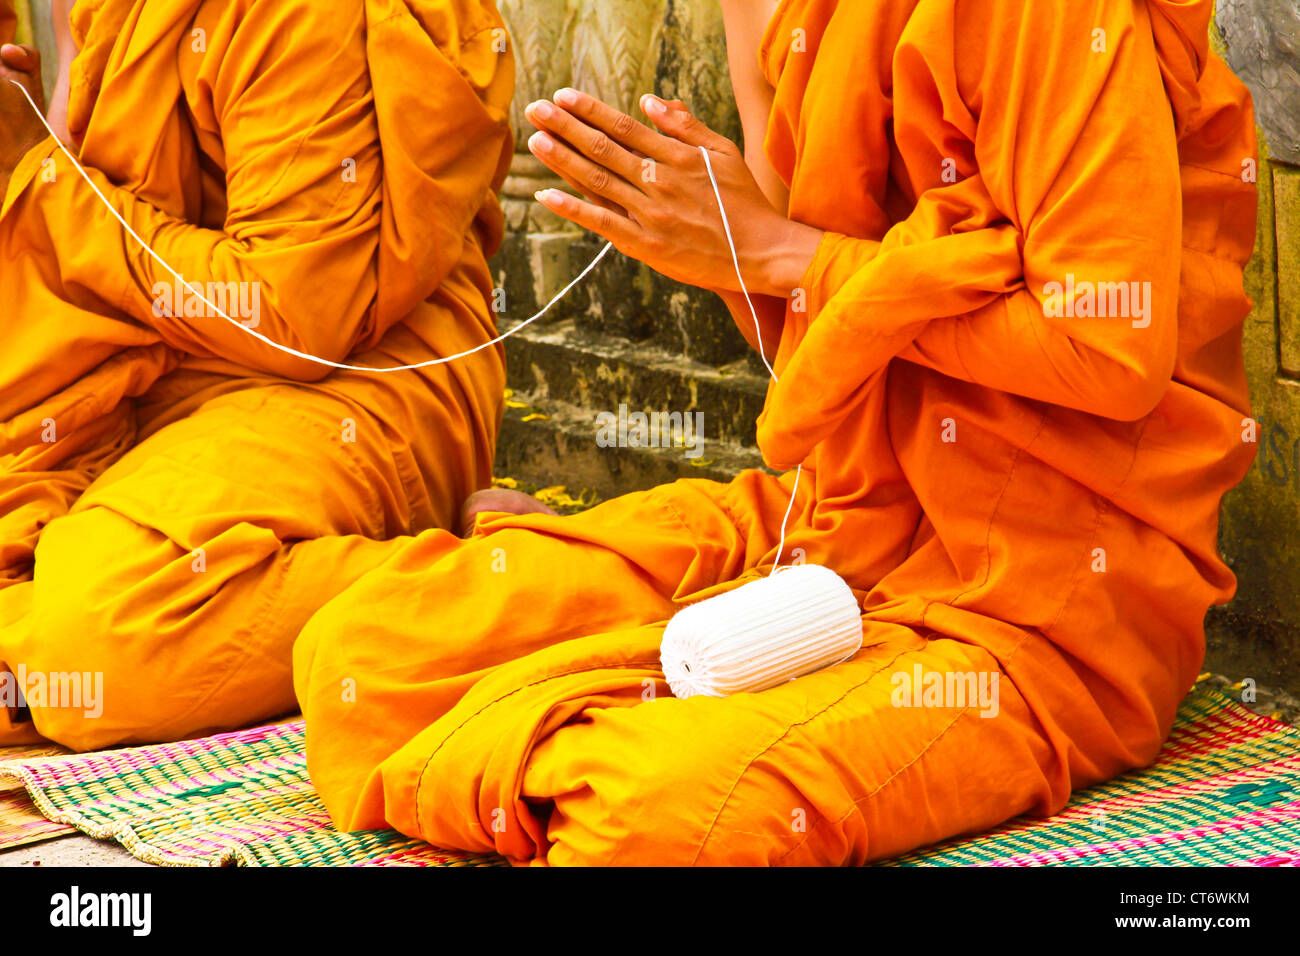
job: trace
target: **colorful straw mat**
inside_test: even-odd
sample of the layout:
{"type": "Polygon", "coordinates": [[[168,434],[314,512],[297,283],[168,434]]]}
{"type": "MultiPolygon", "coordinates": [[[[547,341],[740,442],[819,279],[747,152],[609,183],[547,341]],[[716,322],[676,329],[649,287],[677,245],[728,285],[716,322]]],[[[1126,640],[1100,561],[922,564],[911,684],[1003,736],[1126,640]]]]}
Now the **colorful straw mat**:
{"type": "Polygon", "coordinates": [[[499,858],[439,850],[391,831],[372,831],[348,834],[335,831],[308,778],[305,765],[303,721],[299,720],[183,742],[92,753],[8,760],[0,764],[0,787],[8,776],[19,781],[48,820],[70,825],[92,837],[117,840],[137,858],[158,865],[213,866],[231,863],[253,866],[467,866],[500,865],[499,858]]]}
{"type": "MultiPolygon", "coordinates": [[[[479,866],[501,864],[498,858],[439,850],[392,832],[339,833],[334,830],[306,775],[300,720],[187,742],[82,755],[32,757],[0,764],[0,787],[6,775],[22,781],[39,809],[52,821],[70,824],[94,837],[117,839],[138,858],[158,864],[200,866],[233,862],[244,865],[479,866]]],[[[893,861],[886,865],[923,866],[998,865],[1300,865],[1300,730],[1253,714],[1216,690],[1197,687],[1183,704],[1171,737],[1154,766],[1075,795],[1062,813],[1045,820],[1019,819],[981,836],[940,845],[893,861]]]]}
{"type": "Polygon", "coordinates": [[[0,850],[6,850],[74,833],[76,829],[72,826],[49,821],[37,810],[22,788],[0,793],[0,850]]]}
{"type": "MultiPolygon", "coordinates": [[[[50,822],[37,810],[25,791],[20,780],[0,776],[0,851],[34,843],[77,832],[71,825],[50,822]]],[[[61,748],[50,746],[21,746],[0,748],[0,760],[43,757],[67,752],[61,748]]]]}
{"type": "Polygon", "coordinates": [[[889,862],[892,866],[1164,866],[1300,866],[1300,729],[1250,712],[1236,701],[1211,688],[1199,685],[1182,704],[1170,737],[1153,766],[1075,794],[1061,812],[1047,819],[1019,818],[979,836],[941,844],[889,862]]]}

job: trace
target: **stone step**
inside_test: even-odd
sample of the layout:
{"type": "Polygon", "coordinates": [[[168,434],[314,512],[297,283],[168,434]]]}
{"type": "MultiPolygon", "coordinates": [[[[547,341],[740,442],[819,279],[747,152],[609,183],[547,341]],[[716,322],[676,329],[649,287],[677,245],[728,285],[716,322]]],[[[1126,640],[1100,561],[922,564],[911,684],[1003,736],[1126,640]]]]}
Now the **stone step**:
{"type": "Polygon", "coordinates": [[[603,411],[618,416],[622,405],[628,412],[671,414],[702,413],[703,434],[710,448],[719,445],[755,449],[755,421],[762,408],[767,385],[766,375],[756,374],[748,359],[740,359],[719,368],[701,363],[643,341],[639,342],[582,328],[571,320],[545,325],[536,324],[519,331],[506,341],[508,386],[538,402],[557,402],[572,409],[589,410],[589,437],[594,436],[595,417],[603,411]]]}
{"type": "Polygon", "coordinates": [[[506,410],[498,443],[495,474],[541,488],[563,485],[574,498],[591,496],[604,500],[630,491],[643,490],[684,477],[728,481],[745,468],[762,467],[759,451],[731,442],[719,441],[706,436],[698,452],[682,447],[635,447],[629,442],[604,448],[598,441],[597,411],[521,390],[513,390],[510,406],[506,410]]]}

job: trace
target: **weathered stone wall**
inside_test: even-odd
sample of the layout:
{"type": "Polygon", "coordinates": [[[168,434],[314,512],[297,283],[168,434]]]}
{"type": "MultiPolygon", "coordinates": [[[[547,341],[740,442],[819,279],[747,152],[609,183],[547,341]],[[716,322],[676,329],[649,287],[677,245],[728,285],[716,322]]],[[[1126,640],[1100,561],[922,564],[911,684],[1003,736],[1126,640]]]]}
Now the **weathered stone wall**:
{"type": "MultiPolygon", "coordinates": [[[[639,97],[648,91],[687,102],[715,129],[739,142],[741,133],[726,65],[723,25],[717,0],[500,0],[500,7],[515,40],[519,83],[512,119],[517,138],[516,154],[504,195],[511,235],[494,264],[506,296],[508,316],[531,316],[597,254],[603,242],[576,230],[536,204],[532,196],[539,187],[563,185],[526,151],[526,139],[534,131],[521,112],[528,103],[567,85],[581,89],[640,119],[639,97]]],[[[573,319],[579,329],[644,340],[715,366],[746,354],[745,344],[716,296],[671,282],[640,264],[616,254],[548,318],[573,319]]]]}
{"type": "Polygon", "coordinates": [[[1270,146],[1271,155],[1278,161],[1300,165],[1300,5],[1294,0],[1217,0],[1216,18],[1221,33],[1225,58],[1234,71],[1251,89],[1259,125],[1270,146]]]}
{"type": "Polygon", "coordinates": [[[1219,0],[1217,17],[1226,61],[1251,89],[1260,128],[1259,219],[1256,252],[1247,270],[1246,287],[1255,304],[1246,326],[1245,349],[1255,419],[1259,422],[1259,450],[1256,464],[1241,486],[1224,499],[1222,550],[1239,578],[1239,592],[1231,606],[1211,612],[1209,621],[1211,664],[1238,675],[1260,675],[1293,688],[1300,687],[1300,7],[1290,0],[1219,0]]]}
{"type": "MultiPolygon", "coordinates": [[[[716,295],[673,283],[641,264],[614,252],[541,323],[508,340],[509,384],[515,393],[502,429],[497,458],[497,472],[538,485],[562,484],[603,497],[685,476],[725,479],[761,462],[754,446],[754,425],[768,381],[716,295]],[[598,415],[624,407],[644,413],[704,413],[707,451],[690,457],[680,448],[600,448],[594,440],[598,415]]],[[[639,99],[646,92],[683,100],[710,126],[739,143],[741,131],[727,70],[725,36],[717,0],[498,0],[515,41],[519,82],[513,117],[517,149],[503,197],[510,233],[493,266],[505,298],[503,326],[538,311],[595,257],[604,241],[575,229],[539,206],[532,196],[539,187],[564,186],[527,152],[526,141],[534,130],[522,115],[523,107],[565,85],[585,90],[640,120],[639,99]]]]}

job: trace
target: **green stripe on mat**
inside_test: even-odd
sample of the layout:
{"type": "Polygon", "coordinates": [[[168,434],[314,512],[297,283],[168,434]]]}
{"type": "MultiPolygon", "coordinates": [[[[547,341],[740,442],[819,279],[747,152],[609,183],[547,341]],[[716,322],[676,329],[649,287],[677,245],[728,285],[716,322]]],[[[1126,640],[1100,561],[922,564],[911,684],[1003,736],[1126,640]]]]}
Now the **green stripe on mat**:
{"type": "Polygon", "coordinates": [[[889,862],[896,866],[1030,865],[1107,866],[1194,865],[1300,865],[1300,730],[1255,714],[1209,687],[1197,687],[1183,703],[1169,738],[1153,766],[1074,794],[1064,809],[1049,819],[1020,818],[979,836],[951,841],[889,862]]]}
{"type": "MultiPolygon", "coordinates": [[[[207,866],[231,863],[253,866],[490,866],[504,863],[498,857],[441,850],[391,831],[335,832],[306,774],[301,720],[185,742],[91,754],[30,758],[0,763],[0,777],[16,777],[48,820],[69,824],[94,837],[116,839],[141,860],[163,865],[207,866]]],[[[1022,865],[1300,865],[1300,731],[1255,714],[1204,685],[1193,690],[1181,708],[1172,735],[1153,766],[1074,795],[1062,812],[1046,820],[1018,819],[985,834],[932,847],[887,863],[898,866],[1022,865]]]]}

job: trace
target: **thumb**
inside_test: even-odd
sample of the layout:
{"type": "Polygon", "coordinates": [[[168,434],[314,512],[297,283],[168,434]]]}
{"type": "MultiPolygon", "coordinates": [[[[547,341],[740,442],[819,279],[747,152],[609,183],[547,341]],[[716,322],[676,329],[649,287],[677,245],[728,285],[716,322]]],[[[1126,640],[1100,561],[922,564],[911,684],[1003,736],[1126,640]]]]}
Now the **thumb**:
{"type": "Polygon", "coordinates": [[[41,62],[39,52],[34,48],[11,43],[4,43],[0,48],[0,63],[12,70],[29,74],[39,73],[41,62]]]}
{"type": "Polygon", "coordinates": [[[731,141],[711,129],[701,121],[679,100],[666,101],[652,94],[646,94],[641,101],[641,108],[661,132],[691,147],[704,147],[712,151],[727,151],[735,148],[731,141]]]}

